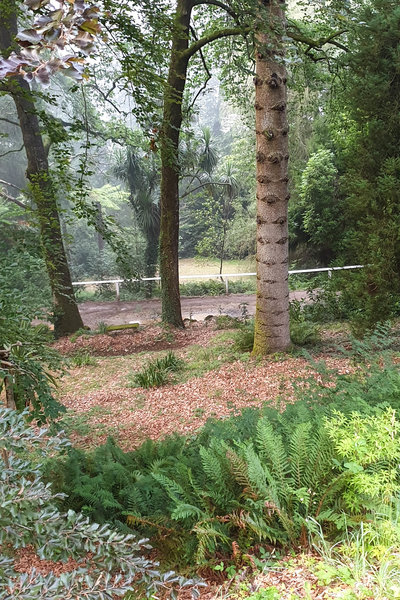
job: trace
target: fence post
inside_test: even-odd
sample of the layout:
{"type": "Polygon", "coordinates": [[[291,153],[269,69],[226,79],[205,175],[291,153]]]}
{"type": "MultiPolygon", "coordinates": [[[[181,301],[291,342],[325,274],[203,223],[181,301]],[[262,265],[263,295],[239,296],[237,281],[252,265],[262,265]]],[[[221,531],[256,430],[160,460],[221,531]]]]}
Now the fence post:
{"type": "Polygon", "coordinates": [[[229,294],[229,287],[228,278],[225,278],[225,293],[226,295],[229,294]]]}
{"type": "Polygon", "coordinates": [[[330,268],[328,271],[328,278],[331,279],[332,277],[332,271],[330,268]]]}
{"type": "Polygon", "coordinates": [[[115,282],[116,294],[116,299],[119,303],[120,299],[120,286],[119,282],[115,282]]]}

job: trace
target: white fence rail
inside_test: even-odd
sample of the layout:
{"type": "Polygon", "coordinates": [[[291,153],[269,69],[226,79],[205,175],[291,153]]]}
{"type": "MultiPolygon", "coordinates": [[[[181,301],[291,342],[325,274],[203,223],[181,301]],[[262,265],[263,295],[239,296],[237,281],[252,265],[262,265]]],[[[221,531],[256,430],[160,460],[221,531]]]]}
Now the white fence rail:
{"type": "MultiPolygon", "coordinates": [[[[130,279],[131,280],[117,279],[107,280],[72,282],[74,286],[87,286],[107,284],[115,284],[116,298],[118,302],[120,299],[120,284],[126,281],[133,282],[160,281],[160,277],[154,277],[152,278],[130,279]]],[[[229,278],[241,277],[256,276],[255,272],[250,273],[217,274],[187,275],[183,275],[179,277],[179,280],[197,279],[211,279],[215,278],[220,279],[225,283],[225,291],[227,295],[229,292],[229,278]]],[[[297,274],[310,273],[327,272],[329,277],[331,277],[333,271],[342,270],[358,269],[363,268],[363,265],[351,265],[349,266],[306,269],[294,270],[289,270],[289,275],[297,274]]]]}

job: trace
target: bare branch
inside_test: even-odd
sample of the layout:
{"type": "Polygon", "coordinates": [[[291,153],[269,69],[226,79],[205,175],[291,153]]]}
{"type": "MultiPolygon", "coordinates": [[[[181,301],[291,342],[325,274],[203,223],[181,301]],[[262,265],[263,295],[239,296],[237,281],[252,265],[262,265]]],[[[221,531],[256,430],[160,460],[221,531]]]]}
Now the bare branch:
{"type": "Polygon", "coordinates": [[[182,58],[189,60],[194,54],[200,50],[206,45],[216,40],[221,39],[227,37],[239,35],[245,35],[251,32],[251,26],[244,26],[242,27],[235,27],[218,30],[206,35],[193,43],[181,54],[182,58]]]}
{"type": "Polygon", "coordinates": [[[189,195],[206,186],[217,186],[231,187],[231,183],[226,183],[220,182],[210,181],[202,184],[193,189],[189,190],[184,193],[180,195],[180,199],[181,199],[189,195]]]}
{"type": "Polygon", "coordinates": [[[8,182],[0,179],[0,184],[5,185],[9,187],[13,188],[24,194],[25,193],[23,189],[19,187],[14,184],[8,182]]]}
{"type": "Polygon", "coordinates": [[[19,127],[20,127],[20,124],[17,122],[12,120],[5,117],[0,117],[0,121],[6,122],[14,126],[19,127]]]}
{"type": "Polygon", "coordinates": [[[13,203],[22,208],[25,210],[29,210],[29,206],[28,206],[22,202],[17,199],[14,198],[2,190],[0,188],[0,197],[1,197],[6,200],[13,203]]]}
{"type": "Polygon", "coordinates": [[[205,4],[209,5],[213,5],[222,9],[228,14],[238,23],[239,23],[239,18],[237,14],[232,8],[222,2],[218,0],[194,0],[192,3],[193,6],[203,5],[205,4]]]}
{"type": "Polygon", "coordinates": [[[16,153],[21,152],[24,148],[24,144],[22,144],[20,148],[7,151],[7,152],[0,154],[0,158],[2,158],[12,153],[16,153]]]}
{"type": "MultiPolygon", "coordinates": [[[[211,78],[211,74],[207,64],[203,53],[201,49],[199,50],[200,56],[204,69],[206,73],[206,78],[202,85],[198,91],[195,95],[188,109],[189,114],[195,104],[198,98],[206,89],[207,85],[211,78]]],[[[198,41],[198,38],[195,31],[193,27],[189,27],[195,40],[198,41]]]]}

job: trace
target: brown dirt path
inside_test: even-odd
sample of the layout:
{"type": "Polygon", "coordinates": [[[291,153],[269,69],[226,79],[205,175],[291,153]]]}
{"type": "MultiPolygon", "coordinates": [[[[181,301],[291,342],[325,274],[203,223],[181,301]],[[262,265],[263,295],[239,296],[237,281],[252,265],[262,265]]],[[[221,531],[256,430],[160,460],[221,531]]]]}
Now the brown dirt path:
{"type": "MultiPolygon", "coordinates": [[[[138,322],[142,324],[147,324],[159,320],[161,316],[161,301],[157,299],[125,302],[86,302],[79,305],[79,309],[85,325],[95,329],[99,322],[104,322],[110,325],[126,324],[130,322],[138,322]]],[[[230,294],[219,296],[183,297],[181,301],[182,305],[182,314],[184,319],[204,320],[205,316],[212,315],[225,314],[235,317],[241,316],[243,303],[247,304],[247,310],[250,315],[255,315],[255,294],[230,294]]],[[[301,290],[290,292],[290,300],[300,300],[306,298],[307,293],[301,290]]]]}

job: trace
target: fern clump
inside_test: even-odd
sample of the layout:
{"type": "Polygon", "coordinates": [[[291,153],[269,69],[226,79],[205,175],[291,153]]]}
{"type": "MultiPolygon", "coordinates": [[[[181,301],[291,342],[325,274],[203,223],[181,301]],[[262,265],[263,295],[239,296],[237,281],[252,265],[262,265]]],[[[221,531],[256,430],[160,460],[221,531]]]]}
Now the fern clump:
{"type": "Polygon", "coordinates": [[[135,385],[146,389],[154,387],[158,387],[167,384],[170,380],[171,373],[181,371],[184,366],[184,361],[176,356],[173,352],[169,352],[164,357],[151,361],[139,372],[135,374],[133,380],[135,385]]]}
{"type": "MultiPolygon", "coordinates": [[[[66,598],[86,598],[90,600],[120,597],[133,590],[136,598],[155,597],[158,591],[183,586],[203,585],[199,582],[186,580],[170,572],[163,574],[157,570],[157,564],[142,555],[151,549],[146,539],[137,539],[127,527],[125,533],[119,532],[105,524],[100,525],[89,521],[88,517],[71,510],[60,512],[57,506],[61,499],[43,479],[42,465],[36,464],[30,457],[45,457],[65,447],[66,441],[59,438],[48,438],[46,429],[37,430],[26,425],[27,411],[21,415],[9,409],[0,408],[0,467],[2,475],[0,482],[0,508],[1,512],[0,543],[4,554],[1,558],[0,597],[5,599],[18,598],[22,600],[62,600],[66,598]],[[29,547],[42,560],[65,562],[72,558],[79,563],[77,567],[61,574],[49,570],[46,575],[36,571],[19,573],[15,564],[19,549],[29,547]]],[[[123,459],[123,453],[116,451],[114,457],[123,459]]],[[[108,489],[110,501],[115,505],[112,495],[108,489]]],[[[109,459],[107,467],[112,466],[109,459]]]]}
{"type": "Polygon", "coordinates": [[[48,466],[48,477],[55,482],[57,492],[69,493],[68,508],[81,511],[100,522],[111,521],[124,532],[131,528],[150,539],[170,563],[201,564],[225,553],[230,555],[233,541],[244,552],[254,544],[268,543],[284,547],[306,545],[319,526],[328,540],[336,540],[364,520],[371,520],[378,511],[382,515],[391,513],[392,500],[400,491],[398,468],[400,453],[398,412],[400,408],[400,373],[395,364],[370,360],[361,364],[355,373],[338,374],[321,363],[312,363],[319,374],[318,380],[313,376],[297,387],[298,400],[281,411],[267,406],[260,409],[247,408],[241,414],[224,420],[210,419],[195,437],[172,436],[159,442],[147,441],[135,451],[125,453],[111,440],[91,453],[71,450],[66,458],[48,466]]]}
{"type": "Polygon", "coordinates": [[[317,521],[329,539],[337,539],[345,529],[390,504],[392,497],[400,491],[400,483],[395,465],[400,459],[399,425],[393,411],[376,409],[373,414],[333,412],[323,407],[311,409],[303,402],[281,413],[275,409],[247,410],[241,415],[222,422],[210,421],[196,438],[173,437],[161,442],[147,442],[135,452],[124,453],[111,440],[91,454],[71,450],[68,458],[48,473],[57,481],[57,491],[68,491],[70,507],[83,512],[99,521],[111,520],[124,532],[130,527],[149,537],[170,562],[203,563],[219,553],[230,553],[233,541],[243,550],[256,543],[269,543],[284,546],[306,546],[317,521]]]}

